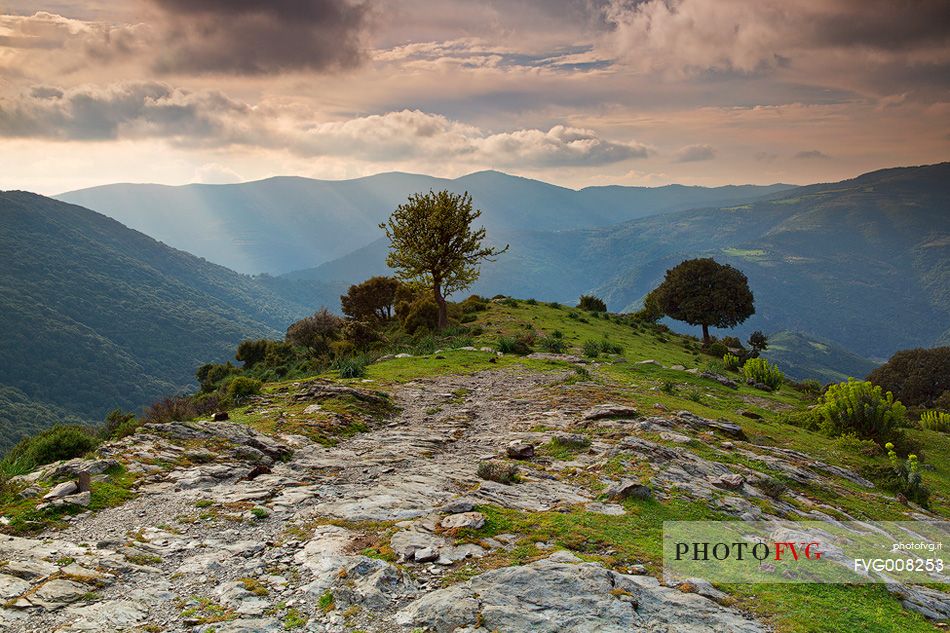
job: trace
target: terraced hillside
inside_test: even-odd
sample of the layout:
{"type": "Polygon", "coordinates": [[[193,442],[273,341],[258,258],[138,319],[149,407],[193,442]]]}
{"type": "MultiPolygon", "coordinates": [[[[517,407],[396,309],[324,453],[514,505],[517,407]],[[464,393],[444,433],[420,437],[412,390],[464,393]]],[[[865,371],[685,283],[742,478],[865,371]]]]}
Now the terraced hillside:
{"type": "Polygon", "coordinates": [[[229,411],[229,421],[199,420],[146,425],[124,439],[103,444],[84,460],[53,464],[11,481],[0,498],[0,592],[5,601],[0,619],[9,631],[61,630],[210,631],[633,631],[931,631],[950,616],[948,587],[805,585],[710,585],[698,581],[666,586],[660,581],[663,520],[783,518],[798,520],[896,520],[946,516],[950,510],[950,442],[944,433],[910,429],[907,434],[924,444],[923,478],[932,491],[929,510],[899,501],[868,478],[887,458],[787,423],[811,401],[787,383],[773,393],[755,389],[727,374],[716,377],[690,338],[555,306],[508,300],[477,314],[478,335],[434,340],[368,365],[365,378],[341,379],[335,372],[265,385],[264,393],[229,411]],[[498,339],[531,330],[538,335],[562,334],[564,354],[498,355],[498,339]],[[80,469],[94,472],[91,491],[43,500],[49,489],[72,481],[80,469]],[[596,356],[581,356],[586,342],[606,342],[596,356]]]}

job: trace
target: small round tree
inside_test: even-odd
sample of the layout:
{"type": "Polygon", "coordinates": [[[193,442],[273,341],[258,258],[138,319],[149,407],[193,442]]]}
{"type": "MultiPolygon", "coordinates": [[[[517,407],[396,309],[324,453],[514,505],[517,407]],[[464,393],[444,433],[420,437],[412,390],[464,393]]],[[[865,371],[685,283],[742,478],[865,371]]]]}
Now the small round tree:
{"type": "Polygon", "coordinates": [[[396,294],[400,284],[396,278],[381,276],[375,276],[361,283],[350,286],[346,294],[341,296],[341,305],[343,313],[352,319],[359,320],[389,320],[393,315],[396,294]]]}
{"type": "Polygon", "coordinates": [[[754,313],[754,299],[745,275],[731,266],[720,264],[709,257],[685,261],[667,271],[663,282],[656,290],[656,301],[662,312],[671,318],[702,327],[704,346],[710,343],[709,327],[730,328],[741,323],[754,313]]]}
{"type": "Polygon", "coordinates": [[[485,228],[473,229],[472,224],[482,213],[474,208],[469,193],[455,194],[447,191],[431,192],[426,194],[412,194],[406,203],[397,207],[387,222],[380,225],[391,242],[386,265],[396,270],[400,279],[421,282],[430,289],[438,309],[437,327],[441,329],[448,325],[446,296],[466,288],[478,278],[480,261],[489,260],[507,250],[484,246],[485,228]]]}

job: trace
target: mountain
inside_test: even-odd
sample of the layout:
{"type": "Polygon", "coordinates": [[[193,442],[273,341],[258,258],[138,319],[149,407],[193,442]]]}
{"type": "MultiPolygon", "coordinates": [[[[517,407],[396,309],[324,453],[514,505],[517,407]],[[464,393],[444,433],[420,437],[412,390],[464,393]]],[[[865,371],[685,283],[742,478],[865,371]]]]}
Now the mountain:
{"type": "Polygon", "coordinates": [[[344,255],[373,241],[379,234],[378,224],[412,193],[443,189],[470,193],[483,213],[482,220],[490,232],[517,230],[560,230],[609,225],[643,216],[708,205],[735,204],[763,195],[789,189],[790,185],[706,187],[669,186],[656,188],[634,187],[594,187],[578,191],[488,170],[452,180],[402,173],[387,173],[351,180],[331,181],[282,176],[243,184],[167,186],[141,184],[114,184],[65,193],[57,199],[91,208],[170,245],[244,273],[280,273],[312,267],[344,255]]]}
{"type": "MultiPolygon", "coordinates": [[[[133,410],[191,384],[195,368],[206,361],[228,359],[241,338],[279,335],[289,323],[322,304],[336,305],[340,288],[322,284],[245,276],[169,247],[93,211],[26,192],[0,192],[0,328],[5,333],[0,341],[0,384],[9,388],[0,399],[0,421],[9,418],[14,409],[31,411],[24,418],[32,428],[61,417],[63,412],[87,419],[101,420],[104,412],[118,405],[133,410]]],[[[0,446],[9,444],[10,435],[5,431],[0,446]]]]}
{"type": "MultiPolygon", "coordinates": [[[[756,298],[757,313],[736,331],[743,335],[757,328],[769,333],[792,330],[841,346],[862,357],[882,360],[898,349],[932,345],[947,337],[950,309],[950,163],[927,166],[881,170],[837,183],[810,185],[742,203],[654,215],[604,228],[556,231],[499,231],[489,236],[495,243],[511,243],[511,250],[494,263],[487,264],[473,291],[488,294],[501,293],[574,303],[581,293],[593,292],[603,297],[613,311],[634,310],[647,292],[660,282],[665,271],[686,258],[710,256],[740,268],[748,277],[756,298]]],[[[353,253],[310,270],[291,273],[287,278],[352,281],[385,272],[386,241],[378,240],[353,253]]],[[[846,365],[832,370],[848,373],[846,365]]]]}
{"type": "Polygon", "coordinates": [[[826,383],[846,381],[849,377],[862,379],[878,366],[878,363],[854,354],[841,346],[827,341],[820,341],[800,332],[785,331],[772,334],[769,338],[768,350],[762,355],[780,366],[785,375],[797,379],[814,378],[826,383]]]}

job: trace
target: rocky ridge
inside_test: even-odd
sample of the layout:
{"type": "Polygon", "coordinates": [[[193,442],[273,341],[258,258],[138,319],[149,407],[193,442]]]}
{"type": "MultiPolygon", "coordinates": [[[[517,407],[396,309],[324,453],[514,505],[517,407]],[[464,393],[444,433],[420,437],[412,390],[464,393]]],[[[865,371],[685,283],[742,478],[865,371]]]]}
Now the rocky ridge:
{"type": "MultiPolygon", "coordinates": [[[[487,371],[419,380],[394,387],[390,395],[400,411],[369,430],[329,446],[278,428],[266,433],[230,420],[147,425],[130,437],[102,446],[95,459],[56,463],[20,479],[26,495],[46,495],[46,486],[89,472],[93,489],[117,464],[136,477],[133,498],[113,508],[78,513],[60,528],[29,537],[0,536],[0,625],[9,631],[342,631],[487,633],[491,631],[766,631],[769,627],[732,606],[729,597],[700,581],[667,587],[649,574],[649,560],[609,566],[604,555],[587,561],[551,542],[529,543],[518,532],[482,534],[486,506],[526,512],[578,512],[623,516],[629,501],[678,497],[700,501],[721,514],[747,519],[781,517],[835,521],[843,514],[790,490],[777,499],[768,476],[745,464],[758,463],[793,480],[831,486],[838,480],[873,488],[862,476],[795,451],[749,444],[738,426],[682,412],[643,411],[651,403],[603,402],[595,389],[560,372],[487,371]],[[517,482],[511,485],[481,478],[479,465],[489,459],[517,465],[517,482]],[[689,449],[697,440],[725,460],[708,459],[689,449]],[[527,548],[532,553],[518,565],[508,566],[516,553],[527,548]]],[[[368,387],[313,381],[295,386],[288,400],[318,409],[326,399],[344,394],[367,404],[380,404],[387,396],[368,387]]],[[[950,598],[934,590],[893,586],[907,607],[935,619],[950,618],[950,598]]],[[[265,400],[253,406],[283,420],[278,404],[265,400]]]]}

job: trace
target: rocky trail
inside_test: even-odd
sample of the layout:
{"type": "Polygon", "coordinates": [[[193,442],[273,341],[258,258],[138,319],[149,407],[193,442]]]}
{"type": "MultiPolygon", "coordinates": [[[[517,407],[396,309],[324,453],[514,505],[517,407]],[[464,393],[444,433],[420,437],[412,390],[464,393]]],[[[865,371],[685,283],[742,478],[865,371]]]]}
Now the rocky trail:
{"type": "MultiPolygon", "coordinates": [[[[414,381],[392,388],[396,414],[331,447],[280,429],[264,433],[242,423],[212,421],[148,425],[128,438],[102,446],[96,459],[53,464],[27,480],[63,479],[83,471],[93,472],[92,487],[117,463],[139,476],[133,498],[116,507],[75,515],[64,528],[28,537],[0,536],[0,628],[14,632],[79,631],[257,631],[474,632],[766,631],[769,627],[734,608],[726,595],[701,582],[665,587],[637,560],[609,567],[590,555],[585,560],[551,542],[527,543],[519,532],[479,534],[487,518],[476,508],[487,506],[530,512],[581,511],[622,516],[627,498],[667,499],[672,492],[731,516],[754,519],[778,515],[827,520],[834,518],[819,502],[789,492],[780,501],[767,493],[767,477],[742,462],[759,462],[795,480],[874,487],[859,475],[791,451],[750,445],[738,426],[653,408],[653,402],[606,401],[603,391],[561,372],[487,371],[414,381]],[[686,446],[697,438],[711,452],[742,457],[721,462],[698,455],[686,446]],[[514,464],[519,468],[515,483],[499,483],[489,471],[504,472],[514,464]],[[509,566],[515,551],[529,547],[533,553],[522,565],[509,566]]],[[[326,399],[342,395],[368,405],[384,398],[368,384],[350,387],[318,381],[298,384],[284,397],[264,397],[250,408],[281,421],[288,403],[305,404],[313,414],[326,399]]],[[[932,590],[895,587],[908,607],[943,618],[950,617],[948,596],[932,590]]]]}

